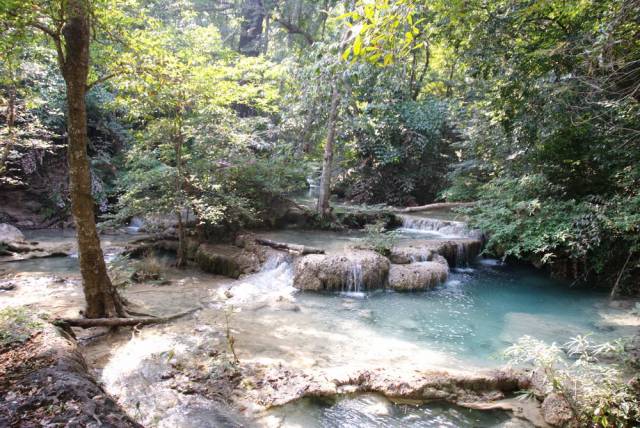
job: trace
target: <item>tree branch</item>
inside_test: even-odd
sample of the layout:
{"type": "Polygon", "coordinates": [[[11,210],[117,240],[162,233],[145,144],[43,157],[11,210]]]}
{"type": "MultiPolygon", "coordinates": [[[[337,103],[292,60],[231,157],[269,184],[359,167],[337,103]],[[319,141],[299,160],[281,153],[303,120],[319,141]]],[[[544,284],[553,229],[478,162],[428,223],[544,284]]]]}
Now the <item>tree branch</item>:
{"type": "Polygon", "coordinates": [[[310,34],[296,25],[288,21],[283,20],[279,18],[273,17],[274,21],[282,26],[288,33],[293,34],[299,34],[303,36],[306,42],[311,46],[315,41],[311,34],[310,34]]]}
{"type": "Polygon", "coordinates": [[[99,78],[92,82],[87,85],[86,89],[87,93],[89,91],[95,86],[105,82],[113,78],[122,74],[124,74],[122,72],[118,71],[119,72],[114,72],[106,75],[100,78],[99,78]]]}

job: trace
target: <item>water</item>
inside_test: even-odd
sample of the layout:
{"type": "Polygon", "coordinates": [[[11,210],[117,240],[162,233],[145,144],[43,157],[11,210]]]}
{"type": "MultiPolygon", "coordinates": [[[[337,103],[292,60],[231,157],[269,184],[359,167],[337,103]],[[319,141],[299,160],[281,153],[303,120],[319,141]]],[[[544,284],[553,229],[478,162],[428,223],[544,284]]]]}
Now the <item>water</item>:
{"type": "MultiPolygon", "coordinates": [[[[503,350],[525,334],[550,342],[564,343],[577,334],[592,333],[594,339],[609,339],[609,329],[598,325],[598,307],[606,301],[606,294],[572,289],[565,284],[553,281],[534,271],[496,266],[477,265],[472,268],[454,270],[447,283],[433,290],[420,293],[400,293],[381,291],[353,295],[300,293],[295,296],[303,311],[287,315],[299,326],[308,326],[310,330],[322,330],[348,324],[353,336],[366,335],[403,341],[426,351],[434,350],[451,358],[448,363],[463,367],[470,364],[476,366],[493,366],[505,363],[498,358],[503,350]]],[[[362,341],[364,337],[353,337],[354,342],[362,341]]]]}
{"type": "Polygon", "coordinates": [[[402,227],[398,230],[402,232],[415,234],[418,233],[434,234],[446,237],[469,237],[480,238],[482,234],[476,230],[470,230],[464,222],[457,221],[446,219],[427,217],[416,215],[398,215],[402,222],[402,227]]]}
{"type": "Polygon", "coordinates": [[[281,427],[286,428],[295,427],[316,428],[368,427],[377,428],[396,428],[413,427],[419,428],[496,427],[527,427],[532,426],[523,421],[515,421],[508,413],[500,411],[481,411],[462,408],[441,403],[431,403],[426,405],[394,404],[382,397],[372,394],[364,394],[358,396],[346,397],[335,402],[318,399],[306,399],[296,403],[288,405],[274,413],[281,421],[281,427]]]}
{"type": "MultiPolygon", "coordinates": [[[[344,232],[292,229],[285,229],[276,231],[260,232],[260,237],[277,241],[323,249],[329,252],[342,250],[361,246],[365,243],[366,233],[361,230],[351,230],[344,232]]],[[[454,236],[449,236],[436,231],[426,231],[402,228],[397,230],[397,236],[399,239],[399,243],[418,240],[441,239],[454,236]]]]}
{"type": "MultiPolygon", "coordinates": [[[[101,378],[107,387],[135,416],[137,402],[150,426],[205,427],[212,418],[208,412],[220,413],[215,403],[177,392],[160,375],[167,370],[168,354],[196,363],[215,347],[224,345],[224,322],[222,303],[235,307],[231,322],[240,361],[280,364],[300,370],[351,369],[378,367],[393,368],[399,372],[434,368],[459,369],[485,368],[503,365],[500,353],[524,335],[562,344],[575,335],[591,333],[593,341],[604,341],[636,331],[637,327],[610,321],[624,312],[607,306],[607,295],[599,292],[570,288],[568,284],[547,278],[543,273],[528,269],[505,266],[495,260],[481,259],[467,267],[453,270],[447,282],[433,290],[419,293],[397,293],[389,291],[362,292],[361,272],[355,264],[342,293],[320,294],[297,292],[292,286],[291,260],[284,257],[271,259],[259,273],[234,281],[221,279],[193,271],[172,273],[181,276],[170,287],[145,287],[136,285],[125,291],[126,297],[149,304],[152,312],[172,314],[201,302],[205,309],[192,316],[164,325],[144,328],[139,338],[126,342],[122,348],[108,347],[109,361],[101,378]]],[[[332,402],[306,400],[283,407],[273,416],[281,418],[283,427],[391,426],[443,427],[526,426],[502,412],[479,412],[442,404],[416,406],[393,404],[378,396],[366,394],[348,397],[332,402]]],[[[69,296],[78,307],[82,300],[78,281],[60,283],[43,277],[41,282],[24,283],[17,290],[33,290],[33,300],[15,295],[21,302],[38,304],[38,299],[68,304],[69,296]]],[[[271,239],[337,249],[360,242],[362,233],[334,234],[325,232],[279,231],[271,239]]],[[[21,272],[77,272],[77,259],[66,257],[3,264],[21,272]]]]}

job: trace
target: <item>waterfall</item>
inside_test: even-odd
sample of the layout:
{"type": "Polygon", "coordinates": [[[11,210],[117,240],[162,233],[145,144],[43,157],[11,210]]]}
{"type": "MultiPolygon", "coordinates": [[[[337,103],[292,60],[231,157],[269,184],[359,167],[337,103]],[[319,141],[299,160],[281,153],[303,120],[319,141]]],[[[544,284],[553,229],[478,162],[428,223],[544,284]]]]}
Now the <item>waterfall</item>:
{"type": "Polygon", "coordinates": [[[275,300],[283,298],[290,298],[298,290],[293,287],[293,270],[291,260],[287,257],[283,255],[277,255],[269,258],[264,264],[260,272],[248,276],[238,284],[227,290],[232,296],[228,298],[227,303],[231,304],[252,303],[269,300],[275,300]]]}
{"type": "Polygon", "coordinates": [[[347,273],[347,277],[342,289],[342,292],[351,293],[360,293],[364,291],[363,280],[363,271],[361,263],[356,262],[351,265],[349,270],[347,273]]]}
{"type": "Polygon", "coordinates": [[[419,217],[407,215],[398,215],[402,221],[402,228],[416,232],[422,232],[435,233],[451,237],[467,237],[471,235],[471,233],[465,223],[456,221],[441,220],[433,218],[419,217]]]}

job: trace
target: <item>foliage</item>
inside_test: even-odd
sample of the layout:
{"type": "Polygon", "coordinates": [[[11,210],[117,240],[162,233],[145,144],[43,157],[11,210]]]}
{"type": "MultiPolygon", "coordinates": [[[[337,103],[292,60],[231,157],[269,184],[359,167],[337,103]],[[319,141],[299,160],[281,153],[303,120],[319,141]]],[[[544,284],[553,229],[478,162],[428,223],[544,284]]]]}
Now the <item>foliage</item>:
{"type": "Polygon", "coordinates": [[[555,344],[548,345],[536,339],[526,336],[505,351],[505,355],[512,364],[530,364],[543,378],[542,391],[536,391],[544,395],[557,392],[567,399],[575,414],[582,424],[606,427],[611,426],[629,426],[638,422],[640,415],[640,403],[637,395],[624,380],[623,369],[619,364],[610,363],[606,364],[600,360],[606,358],[610,360],[621,355],[625,350],[621,342],[595,344],[586,336],[577,336],[562,347],[555,344]]]}
{"type": "Polygon", "coordinates": [[[446,181],[447,168],[452,156],[449,146],[450,131],[446,122],[447,109],[444,103],[434,99],[427,99],[418,101],[398,99],[388,103],[371,103],[364,107],[354,127],[353,133],[356,138],[351,161],[345,179],[351,185],[346,194],[351,199],[358,202],[379,203],[388,203],[394,205],[407,205],[413,203],[425,203],[433,200],[446,181]]]}
{"type": "Polygon", "coordinates": [[[384,222],[378,222],[373,224],[367,224],[364,229],[366,234],[364,242],[366,246],[384,256],[388,256],[391,252],[396,244],[397,244],[398,238],[395,232],[386,230],[384,222]]]}

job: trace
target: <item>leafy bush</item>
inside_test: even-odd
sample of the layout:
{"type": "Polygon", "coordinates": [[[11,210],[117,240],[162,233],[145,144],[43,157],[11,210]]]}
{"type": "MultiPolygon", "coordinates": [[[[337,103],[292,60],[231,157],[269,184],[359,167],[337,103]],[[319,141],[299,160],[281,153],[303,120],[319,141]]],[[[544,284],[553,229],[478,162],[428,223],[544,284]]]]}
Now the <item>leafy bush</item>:
{"type": "Polygon", "coordinates": [[[362,203],[386,203],[394,205],[429,202],[435,199],[446,183],[447,169],[452,155],[449,141],[452,137],[446,120],[447,106],[444,102],[432,99],[417,101],[397,99],[388,103],[370,104],[356,121],[353,132],[356,141],[349,172],[343,178],[342,186],[347,188],[346,195],[349,199],[362,203]]]}
{"type": "Polygon", "coordinates": [[[364,242],[366,246],[382,255],[387,256],[389,255],[396,244],[398,240],[397,234],[393,231],[386,231],[385,226],[383,222],[379,222],[372,224],[367,224],[364,229],[366,234],[364,242]]]}
{"type": "Polygon", "coordinates": [[[624,380],[622,366],[613,363],[603,364],[600,359],[605,357],[610,360],[623,355],[624,347],[621,341],[596,345],[585,336],[577,336],[562,347],[554,343],[549,345],[526,335],[505,351],[505,355],[512,364],[531,364],[536,372],[542,376],[543,380],[541,391],[533,391],[527,395],[558,393],[562,395],[569,403],[576,417],[585,426],[618,427],[631,426],[640,420],[640,404],[638,395],[624,380]]]}
{"type": "Polygon", "coordinates": [[[548,265],[560,276],[583,280],[606,279],[609,285],[616,284],[621,288],[625,285],[627,292],[634,292],[633,272],[637,267],[640,242],[639,196],[633,193],[615,196],[608,200],[593,195],[575,199],[562,185],[554,184],[543,174],[532,174],[518,177],[494,179],[481,187],[481,198],[475,207],[465,210],[471,219],[471,226],[483,230],[489,237],[485,251],[495,256],[530,260],[538,266],[548,265]]]}

